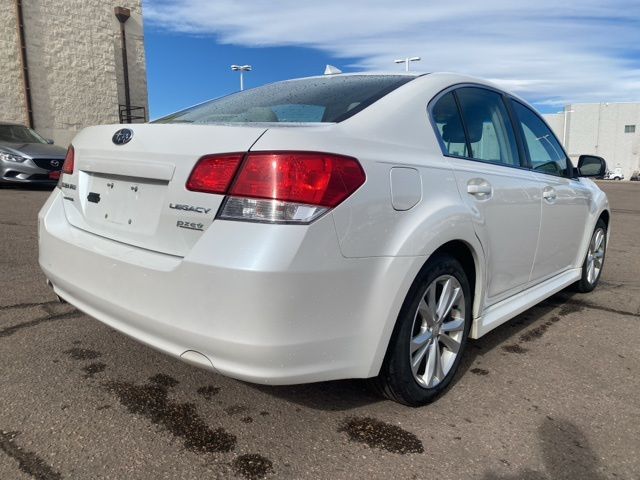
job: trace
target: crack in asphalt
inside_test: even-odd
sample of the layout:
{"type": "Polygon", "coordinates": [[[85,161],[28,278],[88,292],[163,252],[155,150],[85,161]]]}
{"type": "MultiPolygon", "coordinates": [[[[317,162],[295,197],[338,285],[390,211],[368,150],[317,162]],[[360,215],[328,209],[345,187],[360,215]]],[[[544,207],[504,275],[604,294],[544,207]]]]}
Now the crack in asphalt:
{"type": "Polygon", "coordinates": [[[13,309],[19,309],[35,307],[41,306],[42,307],[50,305],[60,304],[60,302],[56,300],[52,300],[52,301],[32,303],[25,303],[9,305],[0,306],[0,311],[3,311],[13,309]]]}
{"type": "Polygon", "coordinates": [[[640,211],[631,209],[611,209],[612,213],[616,213],[634,215],[640,215],[640,211]]]}
{"type": "Polygon", "coordinates": [[[29,328],[53,321],[71,319],[81,317],[84,313],[77,311],[73,311],[39,318],[1,329],[0,330],[0,338],[5,338],[11,336],[21,330],[29,328]]]}
{"type": "Polygon", "coordinates": [[[579,306],[595,310],[622,315],[623,316],[640,317],[640,315],[636,313],[632,312],[599,305],[590,302],[571,300],[567,300],[563,302],[550,302],[551,305],[561,307],[567,304],[579,306]]]}
{"type": "Polygon", "coordinates": [[[14,222],[4,221],[0,221],[0,225],[15,226],[32,227],[36,225],[34,224],[25,224],[14,222]]]}
{"type": "Polygon", "coordinates": [[[15,437],[21,432],[14,432],[0,431],[0,450],[18,462],[18,466],[21,471],[37,480],[59,480],[63,477],[35,453],[24,450],[14,442],[15,437]]]}

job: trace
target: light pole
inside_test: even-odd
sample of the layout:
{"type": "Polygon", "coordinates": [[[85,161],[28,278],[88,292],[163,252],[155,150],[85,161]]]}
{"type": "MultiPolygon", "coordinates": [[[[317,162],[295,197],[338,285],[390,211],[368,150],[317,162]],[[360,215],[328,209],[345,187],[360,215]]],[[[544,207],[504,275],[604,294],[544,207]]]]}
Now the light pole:
{"type": "Polygon", "coordinates": [[[241,65],[243,66],[235,65],[231,65],[231,70],[234,71],[239,71],[240,73],[240,91],[243,91],[244,87],[243,78],[243,74],[246,70],[246,72],[253,70],[251,65],[241,65]]]}
{"type": "Polygon", "coordinates": [[[568,147],[566,143],[567,129],[567,124],[568,114],[574,112],[574,110],[567,110],[566,108],[562,111],[557,113],[563,113],[564,115],[563,130],[563,145],[565,149],[568,153],[568,147]]]}
{"type": "Polygon", "coordinates": [[[398,59],[394,60],[394,63],[399,64],[405,63],[405,71],[409,71],[410,70],[409,66],[410,62],[414,62],[422,60],[421,59],[421,57],[407,57],[403,59],[398,59]]]}

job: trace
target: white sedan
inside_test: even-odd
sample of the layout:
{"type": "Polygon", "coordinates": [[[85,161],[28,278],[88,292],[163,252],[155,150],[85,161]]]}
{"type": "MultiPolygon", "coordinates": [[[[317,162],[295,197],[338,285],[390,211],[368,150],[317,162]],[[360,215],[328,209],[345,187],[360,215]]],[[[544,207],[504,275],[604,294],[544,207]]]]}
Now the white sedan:
{"type": "Polygon", "coordinates": [[[273,84],[207,102],[149,124],[97,126],[79,132],[68,152],[59,184],[39,213],[39,263],[57,295],[96,319],[136,339],[182,360],[238,379],[265,384],[290,384],[348,378],[369,378],[388,397],[409,405],[426,404],[447,388],[455,374],[469,338],[477,338],[558,291],[573,286],[584,293],[595,288],[601,274],[609,232],[610,212],[606,195],[587,177],[602,175],[607,167],[601,158],[583,155],[575,168],[548,125],[526,102],[482,80],[451,74],[404,75],[354,74],[301,79],[273,84]]]}

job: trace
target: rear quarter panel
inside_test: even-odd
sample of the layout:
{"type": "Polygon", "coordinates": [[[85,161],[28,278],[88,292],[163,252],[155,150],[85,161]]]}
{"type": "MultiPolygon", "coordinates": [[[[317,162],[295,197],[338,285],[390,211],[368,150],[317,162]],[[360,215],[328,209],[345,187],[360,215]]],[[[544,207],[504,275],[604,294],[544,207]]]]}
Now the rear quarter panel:
{"type": "MultiPolygon", "coordinates": [[[[346,258],[387,257],[414,257],[415,261],[407,272],[410,282],[397,294],[403,299],[411,282],[421,267],[435,250],[451,240],[461,240],[470,246],[476,260],[477,280],[484,276],[482,248],[474,232],[469,209],[462,203],[450,162],[442,155],[427,115],[427,103],[447,82],[439,82],[432,88],[418,85],[414,80],[352,118],[339,124],[315,127],[295,128],[279,127],[271,128],[252,146],[252,151],[267,150],[299,150],[328,152],[351,156],[358,159],[366,174],[366,183],[349,198],[331,212],[342,253],[346,258]],[[410,167],[418,172],[422,189],[420,201],[408,211],[398,211],[393,208],[390,175],[393,167],[410,167]]],[[[483,281],[475,281],[477,288],[481,288],[483,281]]]]}
{"type": "MultiPolygon", "coordinates": [[[[605,211],[611,214],[608,198],[605,192],[601,190],[595,182],[588,178],[580,178],[579,180],[582,185],[589,190],[590,194],[589,212],[585,224],[583,234],[574,264],[575,267],[581,267],[584,261],[592,234],[598,220],[605,211]]],[[[610,217],[607,233],[607,248],[609,247],[609,243],[612,221],[610,217]]]]}

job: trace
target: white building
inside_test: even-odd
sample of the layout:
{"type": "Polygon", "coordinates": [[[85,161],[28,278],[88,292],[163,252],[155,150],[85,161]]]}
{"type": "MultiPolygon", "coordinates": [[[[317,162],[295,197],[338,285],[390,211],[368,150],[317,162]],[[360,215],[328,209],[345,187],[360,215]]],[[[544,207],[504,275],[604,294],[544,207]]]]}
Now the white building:
{"type": "Polygon", "coordinates": [[[593,154],[605,158],[609,169],[613,170],[618,167],[622,168],[625,179],[629,179],[633,172],[640,170],[640,103],[601,103],[597,104],[575,104],[567,105],[562,113],[543,115],[563,144],[576,166],[578,157],[582,154],[593,154]]]}
{"type": "Polygon", "coordinates": [[[121,24],[115,13],[123,20],[126,44],[130,107],[143,107],[131,110],[132,121],[146,120],[147,113],[147,87],[142,15],[142,0],[0,0],[0,121],[14,122],[32,126],[46,138],[52,138],[59,145],[66,146],[78,130],[89,125],[120,122],[121,117],[127,118],[127,97],[124,74],[121,24]]]}

